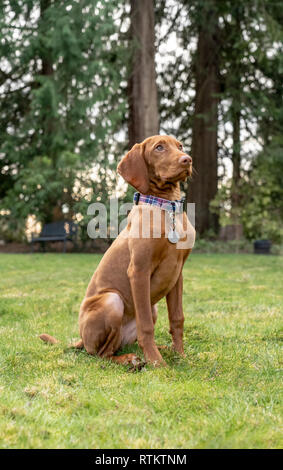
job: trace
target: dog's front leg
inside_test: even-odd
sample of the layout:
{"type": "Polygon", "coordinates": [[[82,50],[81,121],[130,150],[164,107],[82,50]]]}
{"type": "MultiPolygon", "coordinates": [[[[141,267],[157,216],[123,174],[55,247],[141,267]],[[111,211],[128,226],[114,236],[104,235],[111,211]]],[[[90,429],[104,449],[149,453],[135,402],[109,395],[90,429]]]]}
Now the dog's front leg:
{"type": "Polygon", "coordinates": [[[184,355],[183,340],[183,331],[184,319],[182,302],[183,286],[183,278],[181,273],[179,277],[177,282],[170,292],[167,294],[166,299],[167,304],[170,327],[170,332],[172,336],[173,344],[173,349],[182,355],[184,355]]]}
{"type": "Polygon", "coordinates": [[[147,361],[155,365],[164,365],[165,363],[155,343],[154,336],[154,326],[150,296],[150,268],[147,257],[141,252],[141,256],[135,247],[131,252],[131,258],[128,270],[128,275],[130,282],[133,299],[135,308],[137,329],[137,334],[138,342],[143,351],[146,361],[147,361]]]}

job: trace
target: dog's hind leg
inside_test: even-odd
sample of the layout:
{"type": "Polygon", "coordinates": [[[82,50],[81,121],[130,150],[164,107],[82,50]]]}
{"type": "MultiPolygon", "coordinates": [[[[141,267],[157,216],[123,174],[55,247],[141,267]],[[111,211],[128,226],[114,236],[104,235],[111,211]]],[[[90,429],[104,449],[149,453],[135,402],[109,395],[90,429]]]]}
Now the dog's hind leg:
{"type": "Polygon", "coordinates": [[[153,320],[154,326],[157,320],[157,317],[158,313],[157,304],[156,304],[152,306],[152,314],[153,320]]]}
{"type": "Polygon", "coordinates": [[[118,294],[110,292],[101,294],[86,298],[82,304],[79,318],[80,334],[85,348],[88,353],[92,355],[96,354],[102,357],[111,357],[120,345],[120,332],[124,309],[124,305],[122,300],[118,294]]]}
{"type": "Polygon", "coordinates": [[[135,366],[139,358],[134,354],[126,354],[119,356],[114,356],[115,352],[120,348],[122,341],[122,335],[121,333],[124,310],[124,304],[121,298],[117,293],[107,292],[107,293],[96,295],[85,299],[81,308],[79,323],[80,323],[80,332],[83,344],[87,352],[92,355],[96,354],[103,358],[107,358],[117,363],[124,364],[131,364],[135,366]]]}

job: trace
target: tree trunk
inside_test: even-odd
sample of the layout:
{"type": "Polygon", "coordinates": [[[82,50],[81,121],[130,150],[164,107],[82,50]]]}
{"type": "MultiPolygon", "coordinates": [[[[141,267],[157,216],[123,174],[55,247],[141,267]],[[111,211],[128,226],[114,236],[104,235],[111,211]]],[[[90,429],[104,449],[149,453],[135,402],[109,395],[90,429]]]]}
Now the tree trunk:
{"type": "Polygon", "coordinates": [[[128,83],[129,119],[128,123],[129,149],[135,144],[142,141],[147,137],[158,134],[159,130],[159,121],[157,91],[155,67],[155,47],[154,43],[155,39],[154,22],[154,7],[153,0],[131,0],[131,22],[130,35],[134,50],[132,62],[132,66],[128,83]]]}
{"type": "Polygon", "coordinates": [[[217,192],[217,150],[218,106],[220,89],[219,66],[219,48],[218,15],[213,2],[207,2],[202,23],[199,30],[195,69],[196,79],[196,88],[194,118],[192,136],[192,151],[193,165],[196,171],[193,177],[193,181],[188,185],[188,201],[196,203],[196,228],[198,233],[202,234],[209,229],[218,230],[218,220],[217,216],[211,213],[209,205],[214,198],[217,192]]]}
{"type": "Polygon", "coordinates": [[[233,100],[232,107],[232,114],[233,136],[233,140],[232,161],[233,165],[232,180],[231,196],[232,210],[232,214],[237,220],[237,211],[239,207],[240,198],[239,191],[240,176],[241,162],[241,158],[240,129],[240,119],[241,115],[240,108],[240,93],[237,93],[233,100]]]}
{"type": "MultiPolygon", "coordinates": [[[[241,61],[236,59],[233,76],[232,85],[233,83],[232,104],[231,108],[233,132],[232,136],[233,140],[232,159],[233,168],[231,192],[232,218],[233,223],[238,224],[239,214],[238,215],[240,200],[239,186],[240,182],[241,158],[240,126],[242,101],[241,86],[241,80],[242,74],[241,65],[241,61]]],[[[242,37],[241,24],[241,19],[244,15],[240,4],[239,8],[235,8],[234,12],[236,24],[236,30],[240,38],[242,37]]]]}

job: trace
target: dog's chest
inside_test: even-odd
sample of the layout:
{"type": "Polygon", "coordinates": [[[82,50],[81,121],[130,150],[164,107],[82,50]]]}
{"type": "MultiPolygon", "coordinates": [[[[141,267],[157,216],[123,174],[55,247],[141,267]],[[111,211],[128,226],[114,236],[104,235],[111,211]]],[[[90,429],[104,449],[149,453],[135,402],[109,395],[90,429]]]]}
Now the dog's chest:
{"type": "Polygon", "coordinates": [[[156,266],[151,276],[151,296],[153,303],[157,302],[159,300],[163,297],[167,295],[177,282],[182,270],[183,265],[185,258],[189,255],[189,250],[176,250],[176,246],[171,244],[166,239],[167,247],[167,255],[161,259],[156,266]]]}
{"type": "Polygon", "coordinates": [[[161,240],[166,238],[170,244],[174,244],[176,249],[181,250],[189,250],[193,248],[195,240],[195,230],[188,218],[186,213],[177,213],[161,210],[157,207],[146,205],[134,206],[128,218],[128,236],[132,238],[136,238],[155,241],[159,239],[161,240]],[[176,237],[169,235],[173,233],[176,237]]]}
{"type": "Polygon", "coordinates": [[[156,302],[166,295],[175,285],[180,275],[184,262],[193,246],[195,238],[195,230],[184,213],[176,214],[173,221],[171,214],[158,208],[146,206],[135,206],[131,215],[130,222],[131,222],[128,233],[129,238],[135,239],[139,239],[139,247],[144,257],[145,262],[148,262],[147,253],[150,253],[151,261],[151,277],[150,281],[151,299],[152,303],[156,302]],[[168,234],[173,228],[178,234],[179,241],[176,244],[169,241],[168,234]]]}

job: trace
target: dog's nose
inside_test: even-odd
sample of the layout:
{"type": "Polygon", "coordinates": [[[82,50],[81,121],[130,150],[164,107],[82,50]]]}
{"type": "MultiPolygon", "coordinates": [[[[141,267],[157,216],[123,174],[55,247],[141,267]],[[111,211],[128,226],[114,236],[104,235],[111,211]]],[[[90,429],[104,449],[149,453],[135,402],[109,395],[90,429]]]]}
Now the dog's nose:
{"type": "Polygon", "coordinates": [[[192,163],[192,158],[188,155],[184,155],[180,157],[179,162],[181,164],[184,166],[187,166],[192,163]]]}

